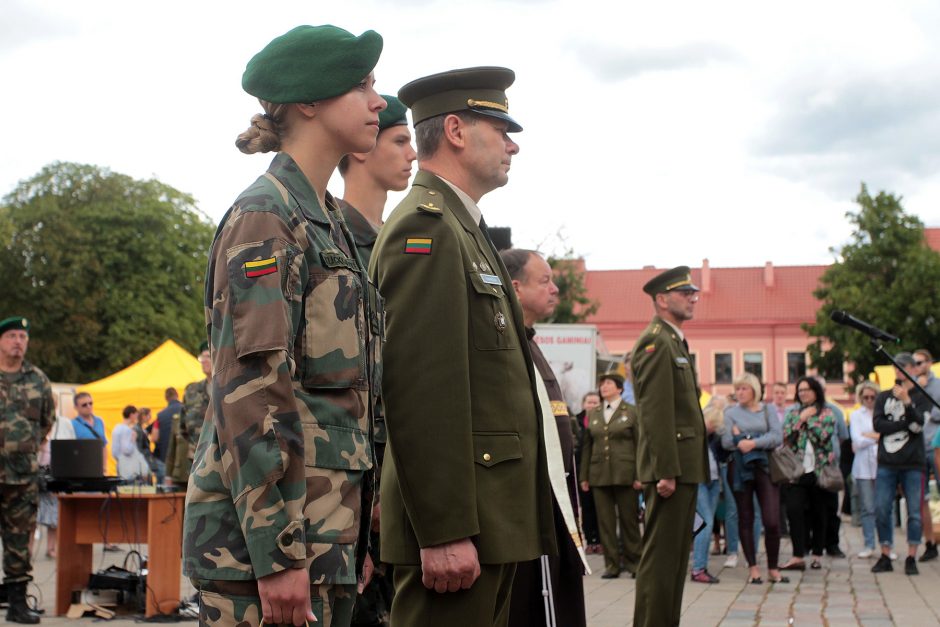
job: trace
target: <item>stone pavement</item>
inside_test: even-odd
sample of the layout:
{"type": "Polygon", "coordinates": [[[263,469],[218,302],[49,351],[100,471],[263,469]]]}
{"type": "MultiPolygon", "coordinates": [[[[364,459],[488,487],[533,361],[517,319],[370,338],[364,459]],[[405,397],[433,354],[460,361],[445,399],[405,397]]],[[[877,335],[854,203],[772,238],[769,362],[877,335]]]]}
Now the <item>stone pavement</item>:
{"type": "MultiPolygon", "coordinates": [[[[716,625],[735,627],[758,625],[763,627],[802,626],[928,627],[940,625],[940,560],[919,565],[920,575],[911,578],[903,574],[903,559],[896,561],[895,572],[875,575],[869,571],[875,560],[854,558],[862,545],[861,530],[843,521],[841,547],[850,557],[846,559],[823,558],[823,570],[785,573],[792,579],[790,584],[746,584],[747,572],[742,555],[737,569],[722,568],[725,556],[711,557],[710,571],[721,578],[720,584],[707,585],[686,581],[682,625],[701,627],[716,625]]],[[[632,624],[635,581],[627,578],[604,580],[599,577],[603,569],[602,556],[590,555],[589,559],[595,574],[585,579],[589,627],[626,627],[632,624]]],[[[29,592],[41,595],[41,605],[51,614],[55,589],[55,562],[40,556],[35,565],[35,584],[29,592]]],[[[93,563],[96,569],[124,562],[124,553],[101,553],[100,546],[96,546],[93,563]]],[[[114,625],[132,625],[141,618],[124,614],[109,622],[114,625]]],[[[63,625],[72,622],[65,617],[43,617],[42,624],[63,625]]],[[[784,538],[781,548],[781,562],[791,555],[789,541],[784,538]]],[[[184,578],[180,583],[184,597],[194,591],[184,578]]],[[[84,618],[79,622],[91,625],[95,618],[84,618]]],[[[903,540],[903,533],[896,529],[896,540],[903,540]]],[[[44,541],[39,548],[40,555],[45,550],[44,541]]],[[[765,565],[764,555],[759,555],[759,562],[765,565]]]]}

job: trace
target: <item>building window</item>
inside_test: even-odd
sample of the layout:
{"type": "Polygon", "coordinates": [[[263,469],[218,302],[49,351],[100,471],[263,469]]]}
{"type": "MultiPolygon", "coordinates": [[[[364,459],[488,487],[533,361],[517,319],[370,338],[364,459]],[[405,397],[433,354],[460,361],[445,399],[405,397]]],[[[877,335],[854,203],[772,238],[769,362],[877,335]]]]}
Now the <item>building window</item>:
{"type": "Polygon", "coordinates": [[[733,357],[732,353],[715,353],[714,362],[715,384],[728,384],[732,383],[733,377],[733,357]]]}
{"type": "Polygon", "coordinates": [[[787,352],[787,361],[788,383],[794,383],[800,378],[806,375],[806,362],[805,353],[801,352],[787,352]]]}
{"type": "Polygon", "coordinates": [[[763,380],[763,354],[756,352],[743,352],[744,371],[753,374],[761,381],[763,380]]]}

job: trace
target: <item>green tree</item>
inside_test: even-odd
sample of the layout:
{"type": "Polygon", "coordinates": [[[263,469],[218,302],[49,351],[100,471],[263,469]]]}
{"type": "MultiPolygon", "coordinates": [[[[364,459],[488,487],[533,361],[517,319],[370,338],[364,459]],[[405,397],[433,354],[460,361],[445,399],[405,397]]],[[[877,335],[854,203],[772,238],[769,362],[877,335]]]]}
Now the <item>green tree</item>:
{"type": "Polygon", "coordinates": [[[836,310],[844,310],[902,338],[902,346],[885,346],[889,352],[927,348],[936,355],[939,330],[937,316],[940,310],[940,255],[926,245],[923,224],[916,217],[906,214],[901,204],[901,198],[883,191],[872,197],[864,184],[856,199],[859,209],[846,215],[855,228],[848,244],[835,251],[838,260],[823,273],[814,296],[822,302],[814,324],[804,325],[804,330],[817,339],[808,346],[811,363],[823,373],[838,372],[843,361],[854,362],[855,368],[851,375],[855,382],[862,380],[877,366],[888,362],[875,351],[866,335],[831,321],[830,314],[836,310]],[[824,339],[830,342],[827,351],[824,339]]]}
{"type": "Polygon", "coordinates": [[[94,380],[133,363],[169,337],[193,351],[205,335],[203,292],[207,255],[214,229],[205,215],[199,212],[192,197],[156,180],[138,180],[91,165],[58,162],[48,165],[34,177],[21,183],[5,199],[0,215],[0,267],[5,268],[4,315],[26,315],[32,320],[30,359],[46,371],[53,380],[83,382],[94,380]]]}
{"type": "Polygon", "coordinates": [[[578,257],[572,249],[566,249],[561,256],[551,255],[547,259],[554,272],[554,281],[559,290],[559,303],[553,315],[545,322],[560,323],[577,323],[585,321],[588,317],[597,311],[599,303],[589,298],[587,288],[585,284],[585,266],[583,258],[578,257]]]}

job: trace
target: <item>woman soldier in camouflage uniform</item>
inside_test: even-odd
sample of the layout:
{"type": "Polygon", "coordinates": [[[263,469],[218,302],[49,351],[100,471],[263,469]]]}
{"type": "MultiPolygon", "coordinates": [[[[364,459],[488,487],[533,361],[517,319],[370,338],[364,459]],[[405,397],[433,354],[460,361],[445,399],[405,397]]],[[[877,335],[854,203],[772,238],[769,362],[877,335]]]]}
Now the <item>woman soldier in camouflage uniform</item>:
{"type": "Polygon", "coordinates": [[[212,358],[211,401],[189,480],[185,515],[184,570],[200,591],[200,625],[306,624],[348,626],[356,592],[361,533],[367,532],[371,502],[362,505],[373,460],[371,437],[373,372],[377,371],[382,329],[381,307],[334,200],[325,189],[331,174],[344,153],[370,151],[376,143],[379,113],[387,104],[375,91],[372,71],[382,50],[382,37],[370,30],[358,37],[333,26],[300,26],[273,40],[246,65],[242,87],[260,100],[265,114],[252,117],[252,127],[235,142],[244,153],[278,151],[267,172],[240,195],[219,225],[210,253],[206,289],[207,327],[212,358]]]}

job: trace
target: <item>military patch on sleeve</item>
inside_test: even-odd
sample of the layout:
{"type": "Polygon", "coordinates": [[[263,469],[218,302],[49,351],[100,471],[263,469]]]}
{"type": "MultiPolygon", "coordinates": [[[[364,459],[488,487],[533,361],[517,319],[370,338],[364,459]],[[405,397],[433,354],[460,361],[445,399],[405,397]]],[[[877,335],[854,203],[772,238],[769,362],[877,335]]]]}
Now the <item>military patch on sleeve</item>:
{"type": "Polygon", "coordinates": [[[554,416],[565,416],[569,415],[566,403],[563,401],[551,401],[551,404],[554,416]]]}
{"type": "Polygon", "coordinates": [[[404,253],[407,254],[413,254],[430,255],[432,250],[432,238],[407,238],[404,253]]]}
{"type": "Polygon", "coordinates": [[[243,266],[246,278],[255,278],[277,272],[277,265],[276,258],[272,257],[271,258],[253,261],[248,261],[243,264],[243,266]]]}
{"type": "Polygon", "coordinates": [[[655,345],[653,344],[649,344],[643,349],[645,353],[653,353],[655,350],[655,345]]]}

